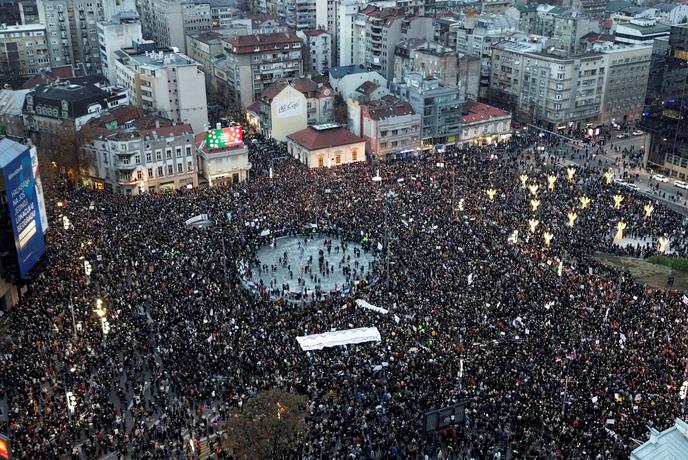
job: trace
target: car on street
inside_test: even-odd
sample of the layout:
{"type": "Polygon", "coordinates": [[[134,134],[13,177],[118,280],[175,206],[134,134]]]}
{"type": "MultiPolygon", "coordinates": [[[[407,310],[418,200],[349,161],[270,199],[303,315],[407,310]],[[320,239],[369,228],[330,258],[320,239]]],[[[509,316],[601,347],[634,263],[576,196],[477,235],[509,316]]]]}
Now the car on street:
{"type": "Polygon", "coordinates": [[[636,130],[631,133],[635,136],[640,136],[645,134],[646,133],[640,130],[636,130]]]}
{"type": "Polygon", "coordinates": [[[612,180],[614,181],[613,182],[618,185],[622,186],[626,186],[628,183],[625,181],[621,179],[616,178],[612,180]]]}
{"type": "Polygon", "coordinates": [[[669,182],[669,179],[665,176],[661,174],[656,174],[651,176],[651,179],[656,181],[659,182],[665,183],[669,182]]]}
{"type": "Polygon", "coordinates": [[[639,190],[639,188],[636,184],[630,183],[625,183],[624,185],[629,188],[633,190],[639,190]]]}
{"type": "Polygon", "coordinates": [[[624,139],[629,137],[628,133],[621,133],[616,136],[617,139],[624,139]]]}
{"type": "Polygon", "coordinates": [[[674,184],[677,187],[683,189],[687,189],[688,191],[688,183],[681,181],[675,181],[674,184]]]}

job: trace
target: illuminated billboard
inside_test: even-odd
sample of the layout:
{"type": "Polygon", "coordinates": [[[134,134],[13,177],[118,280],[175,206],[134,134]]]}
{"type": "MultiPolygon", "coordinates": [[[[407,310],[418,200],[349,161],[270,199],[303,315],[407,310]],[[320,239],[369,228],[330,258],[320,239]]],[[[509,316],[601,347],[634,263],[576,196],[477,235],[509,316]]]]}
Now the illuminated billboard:
{"type": "Polygon", "coordinates": [[[45,252],[45,242],[42,227],[38,194],[36,190],[32,160],[29,149],[27,146],[3,138],[0,152],[0,165],[4,182],[4,188],[9,216],[13,231],[20,275],[22,278],[26,277],[35,264],[45,252]]]}
{"type": "Polygon", "coordinates": [[[206,144],[209,149],[215,149],[222,148],[242,143],[243,139],[243,130],[240,125],[218,129],[210,130],[206,132],[206,144]]]}

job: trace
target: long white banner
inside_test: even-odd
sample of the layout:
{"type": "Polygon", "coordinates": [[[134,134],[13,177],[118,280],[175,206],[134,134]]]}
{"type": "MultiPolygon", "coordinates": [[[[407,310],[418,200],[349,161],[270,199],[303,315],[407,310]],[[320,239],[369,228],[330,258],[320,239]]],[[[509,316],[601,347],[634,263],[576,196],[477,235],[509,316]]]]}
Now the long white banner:
{"type": "Polygon", "coordinates": [[[297,337],[296,339],[301,347],[303,351],[320,350],[326,347],[331,347],[375,341],[380,343],[381,337],[377,327],[365,327],[359,328],[336,331],[297,337]]]}
{"type": "Polygon", "coordinates": [[[375,306],[362,299],[357,299],[356,302],[357,306],[367,309],[375,311],[382,314],[387,314],[389,310],[379,307],[375,306]]]}

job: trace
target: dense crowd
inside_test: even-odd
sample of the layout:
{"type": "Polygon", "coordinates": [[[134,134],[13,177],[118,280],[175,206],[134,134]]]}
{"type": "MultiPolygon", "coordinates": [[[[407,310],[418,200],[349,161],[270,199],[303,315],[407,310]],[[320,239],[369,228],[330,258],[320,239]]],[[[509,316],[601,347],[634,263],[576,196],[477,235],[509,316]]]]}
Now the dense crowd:
{"type": "MultiPolygon", "coordinates": [[[[591,257],[595,251],[644,256],[656,253],[656,240],[666,233],[676,254],[687,255],[683,218],[656,203],[650,219],[645,216],[646,197],[605,182],[601,172],[606,166],[591,145],[566,153],[583,161],[571,182],[556,161],[562,146],[555,139],[522,136],[506,144],[453,151],[429,158],[383,163],[361,163],[312,171],[290,160],[277,166],[273,178],[256,172],[248,183],[222,188],[185,190],[163,195],[123,196],[78,189],[58,196],[65,206],[51,210],[46,267],[17,307],[7,312],[10,337],[0,375],[0,386],[8,399],[9,419],[0,430],[11,435],[16,459],[96,458],[113,451],[120,458],[188,458],[188,438],[198,439],[221,427],[230,412],[265,389],[280,388],[308,396],[307,432],[294,447],[292,458],[495,458],[509,450],[512,458],[621,458],[629,454],[633,438],[646,439],[647,423],[664,428],[683,412],[678,394],[684,376],[688,315],[679,293],[642,287],[627,275],[602,266],[591,257]],[[309,232],[316,218],[321,233],[353,242],[367,234],[366,248],[379,256],[370,276],[384,280],[357,292],[356,297],[329,297],[309,304],[275,302],[269,296],[244,289],[236,267],[270,239],[259,234],[266,227],[279,234],[309,232]],[[304,353],[295,337],[351,327],[377,326],[383,341],[304,353]],[[466,400],[466,422],[453,432],[425,433],[423,413],[466,400]],[[613,242],[619,219],[627,223],[625,234],[651,238],[653,245],[621,248],[613,242]],[[206,212],[215,224],[201,229],[185,227],[185,219],[206,212]],[[537,211],[530,210],[533,197],[518,178],[525,173],[529,184],[539,183],[537,211]],[[111,328],[106,336],[94,309],[101,298],[111,328]],[[357,297],[390,310],[388,315],[355,307],[357,297]],[[77,404],[73,414],[67,411],[65,392],[74,392],[77,404]],[[546,175],[557,174],[554,190],[548,190],[546,175]],[[60,215],[67,215],[73,226],[65,231],[60,215]],[[615,208],[612,195],[623,194],[622,206],[615,208]],[[578,217],[570,228],[567,214],[574,209],[578,217]],[[580,196],[590,197],[590,205],[582,210],[580,196]],[[533,234],[528,227],[530,219],[539,220],[533,234]],[[86,276],[83,261],[90,262],[93,272],[86,276]],[[546,231],[553,236],[548,247],[542,237],[546,231]]],[[[273,149],[257,143],[251,152],[254,171],[267,170],[273,149]]]]}

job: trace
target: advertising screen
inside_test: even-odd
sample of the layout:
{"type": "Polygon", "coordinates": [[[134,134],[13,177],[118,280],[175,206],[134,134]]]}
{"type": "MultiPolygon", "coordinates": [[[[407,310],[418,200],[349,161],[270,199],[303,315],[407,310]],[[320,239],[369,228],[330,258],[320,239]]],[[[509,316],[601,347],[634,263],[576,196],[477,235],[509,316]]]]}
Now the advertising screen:
{"type": "Polygon", "coordinates": [[[21,277],[26,277],[31,269],[45,251],[45,244],[35,183],[31,157],[27,148],[6,165],[3,169],[7,201],[12,224],[21,277]]]}
{"type": "Polygon", "coordinates": [[[210,130],[206,132],[206,143],[209,148],[212,149],[222,148],[236,144],[241,143],[243,139],[243,130],[241,126],[232,126],[232,127],[210,130]]]}
{"type": "Polygon", "coordinates": [[[11,453],[9,441],[9,438],[4,435],[0,434],[0,459],[5,460],[11,460],[11,453]]]}

